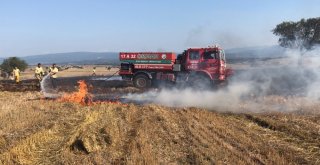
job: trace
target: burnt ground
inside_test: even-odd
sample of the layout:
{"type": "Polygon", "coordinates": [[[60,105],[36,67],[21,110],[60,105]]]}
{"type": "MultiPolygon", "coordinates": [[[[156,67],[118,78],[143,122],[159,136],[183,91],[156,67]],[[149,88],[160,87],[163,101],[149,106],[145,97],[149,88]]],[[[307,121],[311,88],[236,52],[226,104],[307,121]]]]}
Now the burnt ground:
{"type": "MultiPolygon", "coordinates": [[[[80,76],[82,77],[68,77],[58,78],[57,84],[59,93],[60,92],[72,92],[76,90],[78,86],[78,82],[79,80],[83,80],[87,83],[89,92],[92,93],[105,93],[110,92],[118,88],[131,87],[132,87],[132,83],[130,82],[118,80],[102,80],[107,77],[104,77],[80,76]]],[[[30,79],[28,80],[23,80],[18,84],[17,84],[12,80],[0,80],[0,91],[18,92],[33,91],[40,91],[40,86],[39,82],[35,79],[30,79]]]]}
{"type": "Polygon", "coordinates": [[[39,84],[37,80],[24,80],[17,84],[12,80],[0,80],[0,91],[20,92],[31,91],[39,91],[40,89],[40,88],[39,84]]]}

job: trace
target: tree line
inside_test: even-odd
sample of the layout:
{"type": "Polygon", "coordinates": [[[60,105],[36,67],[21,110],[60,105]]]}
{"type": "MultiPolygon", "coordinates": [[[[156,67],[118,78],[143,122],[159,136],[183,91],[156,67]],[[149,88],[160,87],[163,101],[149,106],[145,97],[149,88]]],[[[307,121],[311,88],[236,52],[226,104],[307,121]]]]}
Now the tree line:
{"type": "Polygon", "coordinates": [[[302,19],[301,20],[296,22],[290,21],[286,21],[276,25],[275,29],[272,30],[275,35],[279,36],[279,40],[278,41],[280,46],[287,48],[302,49],[310,50],[311,49],[320,44],[320,17],[316,18],[302,19]]]}
{"type": "Polygon", "coordinates": [[[10,73],[13,71],[14,67],[18,67],[21,71],[24,71],[28,66],[28,64],[23,60],[17,57],[10,57],[6,59],[4,59],[4,60],[0,66],[0,68],[3,72],[10,73]]]}

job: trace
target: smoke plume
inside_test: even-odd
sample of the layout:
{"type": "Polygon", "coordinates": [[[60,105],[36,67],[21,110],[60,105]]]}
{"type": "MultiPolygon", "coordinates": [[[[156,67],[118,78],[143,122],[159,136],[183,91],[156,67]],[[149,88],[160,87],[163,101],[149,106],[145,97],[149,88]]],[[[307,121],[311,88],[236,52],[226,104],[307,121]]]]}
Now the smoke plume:
{"type": "Polygon", "coordinates": [[[175,107],[199,107],[227,111],[242,111],[243,106],[247,110],[256,112],[271,109],[278,111],[293,111],[302,107],[293,106],[294,105],[298,105],[298,102],[317,101],[320,97],[320,74],[319,70],[320,64],[320,49],[316,49],[306,52],[301,52],[297,50],[289,50],[285,52],[288,58],[285,59],[286,63],[281,65],[275,62],[273,65],[267,67],[263,65],[248,68],[244,70],[235,70],[235,74],[230,79],[227,87],[215,90],[199,90],[187,87],[183,89],[179,88],[161,88],[158,90],[153,90],[140,94],[128,94],[125,98],[139,102],[144,102],[153,103],[175,107]]]}

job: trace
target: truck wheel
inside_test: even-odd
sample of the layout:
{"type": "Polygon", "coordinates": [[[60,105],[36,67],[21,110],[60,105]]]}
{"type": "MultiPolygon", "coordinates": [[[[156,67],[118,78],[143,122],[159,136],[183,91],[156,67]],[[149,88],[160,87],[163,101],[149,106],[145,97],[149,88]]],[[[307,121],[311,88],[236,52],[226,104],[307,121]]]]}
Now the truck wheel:
{"type": "Polygon", "coordinates": [[[138,88],[149,88],[151,85],[151,81],[147,76],[143,74],[138,74],[140,75],[135,76],[133,80],[134,86],[138,88]]]}
{"type": "Polygon", "coordinates": [[[188,82],[189,80],[189,85],[194,88],[196,89],[205,90],[211,88],[213,84],[212,85],[212,81],[207,77],[202,75],[192,75],[191,77],[190,75],[188,82]]]}

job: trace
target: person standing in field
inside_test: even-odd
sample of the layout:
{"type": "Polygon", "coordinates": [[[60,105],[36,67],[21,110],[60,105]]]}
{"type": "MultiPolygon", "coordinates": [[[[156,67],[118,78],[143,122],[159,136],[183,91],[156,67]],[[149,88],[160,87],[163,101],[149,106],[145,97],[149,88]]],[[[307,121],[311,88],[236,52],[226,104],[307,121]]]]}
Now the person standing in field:
{"type": "Polygon", "coordinates": [[[13,75],[14,79],[17,84],[20,82],[20,69],[19,71],[18,67],[15,66],[13,70],[13,75]]]}
{"type": "Polygon", "coordinates": [[[40,82],[41,82],[44,75],[44,71],[41,65],[41,63],[38,63],[37,67],[35,69],[35,76],[39,81],[40,82]]]}
{"type": "Polygon", "coordinates": [[[56,64],[53,64],[52,67],[49,68],[49,72],[53,88],[55,89],[57,86],[57,79],[58,67],[57,69],[56,64]]]}
{"type": "Polygon", "coordinates": [[[96,67],[93,67],[93,71],[92,76],[96,76],[96,67]]]}

